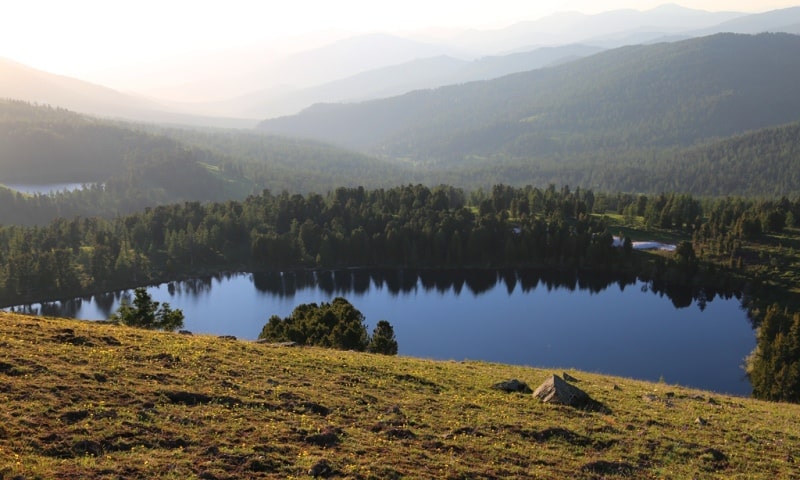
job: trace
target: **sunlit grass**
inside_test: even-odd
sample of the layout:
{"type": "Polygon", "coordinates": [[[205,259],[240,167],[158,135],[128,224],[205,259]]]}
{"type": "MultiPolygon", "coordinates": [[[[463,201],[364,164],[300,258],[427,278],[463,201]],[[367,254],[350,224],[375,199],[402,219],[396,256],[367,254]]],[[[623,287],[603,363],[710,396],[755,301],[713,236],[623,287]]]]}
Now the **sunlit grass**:
{"type": "Polygon", "coordinates": [[[580,386],[609,411],[586,411],[542,404],[530,395],[506,394],[489,388],[498,381],[517,377],[534,388],[554,371],[480,362],[444,362],[310,348],[281,348],[213,337],[158,333],[98,323],[28,317],[2,313],[0,319],[0,474],[4,478],[307,478],[308,470],[324,458],[338,478],[688,478],[793,478],[800,449],[800,430],[796,422],[800,407],[725,396],[674,386],[572,371],[580,386]]]}

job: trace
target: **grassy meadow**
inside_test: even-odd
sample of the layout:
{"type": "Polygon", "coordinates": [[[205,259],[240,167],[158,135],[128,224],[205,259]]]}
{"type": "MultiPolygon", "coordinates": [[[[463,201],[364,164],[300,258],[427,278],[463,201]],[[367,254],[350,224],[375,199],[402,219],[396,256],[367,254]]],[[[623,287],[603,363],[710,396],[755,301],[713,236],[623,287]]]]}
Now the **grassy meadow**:
{"type": "Polygon", "coordinates": [[[541,403],[531,395],[492,390],[492,384],[515,377],[535,388],[555,371],[480,362],[438,361],[301,347],[281,347],[217,337],[154,332],[107,324],[0,313],[0,479],[155,479],[309,478],[313,476],[358,479],[429,478],[455,479],[506,478],[742,478],[800,478],[800,406],[726,396],[660,383],[652,383],[570,370],[580,387],[606,408],[588,411],[541,403]]]}

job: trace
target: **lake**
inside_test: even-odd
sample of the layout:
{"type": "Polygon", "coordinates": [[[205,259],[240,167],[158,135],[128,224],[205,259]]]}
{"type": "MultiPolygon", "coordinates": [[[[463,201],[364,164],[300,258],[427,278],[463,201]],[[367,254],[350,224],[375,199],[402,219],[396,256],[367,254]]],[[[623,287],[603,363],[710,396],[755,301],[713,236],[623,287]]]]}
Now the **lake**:
{"type": "Polygon", "coordinates": [[[59,192],[79,190],[83,188],[84,184],[82,183],[60,183],[56,184],[44,184],[40,185],[36,184],[7,184],[6,186],[11,189],[24,193],[33,195],[38,194],[46,195],[59,192]]]}
{"type": "MultiPolygon", "coordinates": [[[[185,328],[194,332],[255,339],[271,315],[288,316],[297,304],[328,301],[342,295],[365,315],[370,333],[379,320],[386,319],[394,326],[400,355],[447,360],[477,360],[552,368],[569,368],[701,388],[722,393],[749,395],[752,390],[742,368],[743,360],[755,347],[755,334],[735,295],[701,291],[654,292],[654,286],[635,279],[579,278],[573,274],[520,271],[477,271],[459,272],[392,270],[376,271],[350,270],[333,272],[231,274],[149,287],[153,299],[181,309],[185,315],[185,328]]],[[[33,312],[84,319],[106,319],[117,308],[123,291],[71,301],[29,306],[33,312]]]]}

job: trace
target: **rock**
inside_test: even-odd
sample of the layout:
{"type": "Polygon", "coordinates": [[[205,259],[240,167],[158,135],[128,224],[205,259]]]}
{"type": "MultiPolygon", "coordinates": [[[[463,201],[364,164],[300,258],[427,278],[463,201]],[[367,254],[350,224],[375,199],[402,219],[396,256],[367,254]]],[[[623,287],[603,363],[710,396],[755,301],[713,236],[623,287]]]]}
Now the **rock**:
{"type": "Polygon", "coordinates": [[[193,335],[191,331],[187,330],[179,330],[178,334],[190,336],[193,335]]]}
{"type": "Polygon", "coordinates": [[[222,335],[217,337],[220,339],[223,340],[233,341],[237,340],[237,337],[232,335],[222,335]]]}
{"type": "Polygon", "coordinates": [[[493,385],[492,388],[510,393],[516,392],[529,394],[533,392],[527,384],[516,379],[504,381],[493,385]]]}
{"type": "Polygon", "coordinates": [[[708,425],[708,421],[705,419],[701,417],[697,417],[695,420],[695,423],[699,424],[700,426],[704,426],[708,425]]]}
{"type": "Polygon", "coordinates": [[[615,391],[621,391],[622,389],[619,385],[615,384],[614,384],[612,388],[615,391]]]}
{"type": "Polygon", "coordinates": [[[560,377],[556,375],[552,375],[541,384],[532,394],[546,403],[552,403],[578,407],[587,406],[593,402],[587,393],[580,389],[566,382],[560,377]]]}

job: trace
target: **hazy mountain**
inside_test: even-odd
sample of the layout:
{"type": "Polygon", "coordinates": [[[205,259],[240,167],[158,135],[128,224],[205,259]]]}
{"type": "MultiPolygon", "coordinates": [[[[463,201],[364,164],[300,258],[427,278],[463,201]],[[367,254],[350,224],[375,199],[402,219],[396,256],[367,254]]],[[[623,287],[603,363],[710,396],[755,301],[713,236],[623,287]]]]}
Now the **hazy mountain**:
{"type": "Polygon", "coordinates": [[[289,56],[276,62],[254,68],[251,74],[264,88],[279,85],[286,85],[296,88],[303,88],[326,83],[370,70],[408,62],[416,59],[456,53],[454,48],[426,43],[387,34],[367,34],[344,39],[329,45],[289,56]]]}
{"type": "Polygon", "coordinates": [[[453,84],[464,83],[472,81],[493,79],[513,73],[528,71],[563,63],[592,55],[601,52],[603,48],[586,45],[575,44],[560,46],[538,48],[528,51],[499,56],[487,56],[469,63],[459,70],[446,84],[453,84]]]}
{"type": "Polygon", "coordinates": [[[0,96],[32,102],[55,105],[100,115],[121,115],[125,113],[139,113],[160,108],[158,104],[104,87],[68,77],[52,74],[31,68],[19,63],[0,58],[0,96]]]}
{"type": "Polygon", "coordinates": [[[800,37],[786,34],[743,35],[721,34],[681,42],[619,48],[555,67],[516,74],[492,80],[411,93],[393,98],[348,105],[316,105],[295,116],[264,121],[260,128],[273,133],[315,138],[390,156],[427,161],[497,156],[516,157],[554,156],[586,151],[685,146],[703,140],[800,120],[800,97],[795,92],[800,80],[800,37]]]}
{"type": "MultiPolygon", "coordinates": [[[[439,35],[387,34],[369,34],[343,38],[283,56],[276,55],[275,48],[250,48],[190,59],[176,59],[173,72],[164,79],[189,72],[192,80],[158,89],[150,88],[146,92],[169,108],[194,114],[269,117],[291,114],[316,102],[348,102],[401,94],[412,90],[492,78],[506,74],[533,69],[570,58],[554,50],[559,59],[520,66],[507,66],[481,74],[448,76],[457,67],[456,60],[477,61],[485,57],[496,59],[512,53],[529,53],[545,47],[562,47],[578,43],[605,48],[670,41],[727,30],[760,31],[765,28],[741,26],[766,22],[738,12],[709,12],[672,5],[665,5],[648,11],[620,10],[593,15],[562,13],[531,22],[521,22],[502,29],[457,31],[439,35]]],[[[784,26],[780,30],[796,33],[800,20],[784,26]]],[[[471,67],[478,70],[486,67],[477,63],[471,67]]],[[[509,57],[501,62],[514,63],[509,57]]],[[[572,60],[585,54],[575,54],[572,60]]]]}
{"type": "MultiPolygon", "coordinates": [[[[533,45],[560,45],[578,43],[598,44],[594,40],[598,38],[610,38],[614,36],[630,35],[637,32],[647,32],[661,36],[706,28],[746,15],[738,12],[711,12],[690,9],[670,4],[646,11],[618,10],[592,15],[571,12],[557,13],[535,21],[521,22],[502,29],[465,32],[451,39],[452,44],[460,47],[493,54],[503,51],[515,51],[524,46],[527,50],[533,45]]],[[[603,46],[612,47],[624,45],[607,43],[603,46]]]]}
{"type": "Polygon", "coordinates": [[[0,97],[54,106],[103,117],[162,123],[170,123],[209,126],[244,127],[252,126],[253,122],[233,119],[213,118],[189,115],[173,111],[159,103],[146,99],[73,78],[53,74],[38,70],[10,60],[0,58],[0,97]]]}
{"type": "Polygon", "coordinates": [[[447,83],[444,79],[448,79],[468,63],[448,56],[438,56],[429,58],[419,59],[397,65],[372,70],[314,87],[286,92],[276,95],[271,91],[255,93],[235,100],[235,103],[248,106],[242,113],[255,118],[277,116],[295,113],[315,103],[324,102],[347,102],[393,96],[417,89],[443,85],[447,83]]]}
{"type": "Polygon", "coordinates": [[[440,56],[415,60],[401,64],[368,71],[350,77],[309,88],[291,91],[271,89],[237,98],[229,101],[206,105],[207,108],[235,116],[256,117],[273,117],[296,113],[312,104],[325,102],[343,103],[395,96],[419,89],[426,89],[478,80],[497,78],[512,73],[531,70],[583,57],[599,52],[602,48],[582,45],[571,45],[560,47],[547,47],[528,52],[499,56],[484,57],[470,62],[447,56],[440,56]]]}
{"type": "MultiPolygon", "coordinates": [[[[243,49],[194,58],[175,59],[171,68],[163,67],[161,76],[167,84],[160,88],[148,87],[145,91],[148,96],[169,101],[168,105],[194,112],[239,113],[247,100],[253,100],[261,106],[278,101],[286,103],[270,109],[256,108],[262,116],[290,112],[310,99],[331,102],[375,97],[376,92],[356,97],[333,90],[334,95],[328,97],[304,90],[317,88],[328,89],[327,85],[366,72],[420,60],[446,56],[464,60],[476,60],[486,56],[498,57],[511,53],[529,52],[544,46],[559,46],[581,43],[610,48],[633,43],[649,42],[691,30],[706,28],[745,15],[732,12],[713,13],[668,5],[648,11],[621,10],[594,15],[571,13],[556,14],[533,22],[521,22],[502,29],[455,31],[440,35],[404,34],[367,34],[343,38],[335,36],[333,41],[302,50],[282,56],[276,54],[277,49],[268,47],[243,49]],[[292,97],[286,100],[274,96],[277,91],[292,97]],[[179,84],[170,80],[181,76],[189,78],[179,84]],[[170,103],[175,101],[200,103],[170,103]]],[[[412,88],[429,88],[443,83],[413,85],[415,72],[410,72],[412,88]]],[[[384,95],[399,94],[407,90],[388,86],[384,95]]],[[[381,92],[380,83],[370,90],[381,92]]]]}
{"type": "Polygon", "coordinates": [[[797,33],[800,26],[800,7],[793,7],[789,8],[776,10],[758,14],[753,14],[731,20],[712,27],[693,32],[696,35],[701,35],[722,32],[726,32],[748,34],[755,34],[765,32],[774,32],[797,33]]]}

